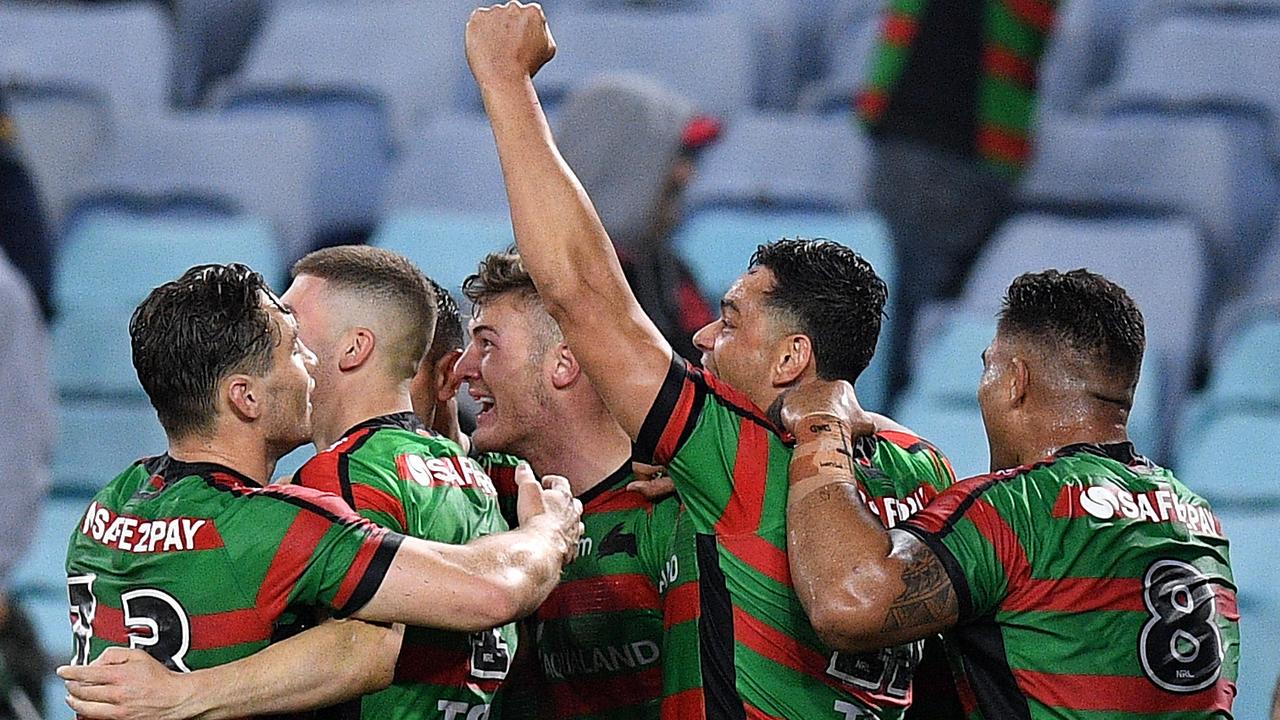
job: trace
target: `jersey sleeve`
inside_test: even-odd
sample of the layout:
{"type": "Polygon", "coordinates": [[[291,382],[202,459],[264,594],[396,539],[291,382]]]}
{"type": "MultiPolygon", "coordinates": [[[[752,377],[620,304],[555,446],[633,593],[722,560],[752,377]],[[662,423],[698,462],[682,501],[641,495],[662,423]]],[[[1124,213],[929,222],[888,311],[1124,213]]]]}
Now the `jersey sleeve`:
{"type": "Polygon", "coordinates": [[[371,482],[373,473],[342,447],[338,446],[324,450],[308,461],[294,474],[294,484],[339,496],[362,517],[376,524],[402,534],[409,533],[404,499],[395,487],[387,483],[371,482]]]}
{"type": "Polygon", "coordinates": [[[260,502],[286,503],[294,508],[294,514],[288,530],[277,549],[259,591],[259,602],[282,607],[298,604],[331,606],[337,618],[347,617],[362,608],[373,596],[381,584],[404,536],[379,527],[355,514],[336,496],[300,486],[271,486],[260,491],[260,502]]]}
{"type": "Polygon", "coordinates": [[[897,527],[916,536],[935,554],[948,574],[958,598],[960,622],[991,614],[1010,591],[1009,582],[1026,562],[1024,544],[1014,528],[1025,525],[1010,516],[1018,512],[1018,502],[1003,502],[1002,497],[1009,494],[996,486],[1008,476],[994,475],[973,478],[957,483],[937,497],[923,510],[897,527]]]}
{"type": "Polygon", "coordinates": [[[633,449],[635,458],[645,464],[665,465],[680,497],[702,527],[720,517],[737,483],[755,483],[762,494],[768,465],[772,460],[769,449],[776,444],[769,436],[779,436],[771,422],[743,394],[677,356],[647,416],[633,449]]]}

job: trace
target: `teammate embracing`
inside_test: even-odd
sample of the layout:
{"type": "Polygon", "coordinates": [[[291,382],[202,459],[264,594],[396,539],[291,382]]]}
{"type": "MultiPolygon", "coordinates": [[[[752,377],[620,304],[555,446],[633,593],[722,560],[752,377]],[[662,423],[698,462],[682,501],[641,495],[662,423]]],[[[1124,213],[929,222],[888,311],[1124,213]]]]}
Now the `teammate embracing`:
{"type": "Polygon", "coordinates": [[[810,384],[787,396],[781,415],[799,440],[791,467],[790,564],[813,624],[833,646],[860,651],[945,631],[968,717],[1007,720],[1114,718],[1230,718],[1239,658],[1239,620],[1226,536],[1208,504],[1161,467],[1142,457],[1128,440],[1126,426],[1145,346],[1142,314],[1122,288],[1089,271],[1049,271],[1020,275],[1008,289],[995,337],[983,356],[985,369],[978,392],[995,472],[958,483],[905,523],[886,533],[856,499],[854,471],[844,454],[861,414],[849,386],[838,382],[810,384]]]}
{"type": "MultiPolygon", "coordinates": [[[[609,239],[585,193],[556,151],[531,78],[555,51],[540,7],[511,4],[473,12],[466,36],[467,55],[494,131],[509,197],[517,244],[542,301],[559,325],[576,361],[626,433],[636,442],[639,460],[666,466],[685,506],[692,547],[676,548],[678,570],[692,579],[666,591],[668,673],[663,715],[672,718],[805,718],[899,717],[910,700],[910,678],[920,650],[917,644],[861,657],[833,656],[811,628],[790,582],[786,552],[788,438],[763,413],[786,389],[824,378],[856,379],[873,354],[887,290],[868,263],[851,250],[833,242],[790,240],[763,245],[722,302],[722,317],[695,335],[706,370],[697,369],[675,355],[630,292],[609,239]]],[[[854,449],[860,489],[887,525],[899,521],[949,484],[952,478],[944,459],[924,441],[899,428],[861,440],[854,449]]]]}

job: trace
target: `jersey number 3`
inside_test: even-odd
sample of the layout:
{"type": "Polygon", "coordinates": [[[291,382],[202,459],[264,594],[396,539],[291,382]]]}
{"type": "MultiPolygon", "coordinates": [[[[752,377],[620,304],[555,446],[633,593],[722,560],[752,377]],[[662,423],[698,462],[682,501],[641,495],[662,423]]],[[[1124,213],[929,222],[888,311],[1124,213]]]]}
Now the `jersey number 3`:
{"type": "Polygon", "coordinates": [[[1190,693],[1202,690],[1214,684],[1219,679],[1223,658],[1222,642],[1217,624],[1216,597],[1213,584],[1207,576],[1194,566],[1177,560],[1165,559],[1154,562],[1148,569],[1144,577],[1143,598],[1147,609],[1151,616],[1143,627],[1139,640],[1139,654],[1144,672],[1153,683],[1164,690],[1177,693],[1190,693]]]}
{"type": "MultiPolygon", "coordinates": [[[[131,648],[142,649],[171,670],[190,672],[184,661],[190,646],[190,622],[187,614],[179,602],[169,594],[155,588],[142,588],[125,592],[120,596],[123,609],[123,622],[131,648]]],[[[93,590],[94,574],[68,577],[68,595],[74,641],[73,664],[87,664],[90,660],[90,642],[93,636],[99,607],[93,590]]]]}

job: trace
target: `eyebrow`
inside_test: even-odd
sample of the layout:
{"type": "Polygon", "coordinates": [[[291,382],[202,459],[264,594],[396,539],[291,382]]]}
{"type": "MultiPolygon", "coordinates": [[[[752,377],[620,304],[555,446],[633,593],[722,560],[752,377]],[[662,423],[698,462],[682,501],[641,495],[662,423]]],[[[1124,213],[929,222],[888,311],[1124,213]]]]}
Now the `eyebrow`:
{"type": "Polygon", "coordinates": [[[727,309],[736,312],[740,312],[738,305],[733,300],[725,299],[720,300],[720,306],[722,311],[727,309]]]}
{"type": "Polygon", "coordinates": [[[495,335],[501,335],[493,326],[486,324],[478,324],[473,326],[469,329],[472,335],[481,332],[489,332],[495,335]]]}

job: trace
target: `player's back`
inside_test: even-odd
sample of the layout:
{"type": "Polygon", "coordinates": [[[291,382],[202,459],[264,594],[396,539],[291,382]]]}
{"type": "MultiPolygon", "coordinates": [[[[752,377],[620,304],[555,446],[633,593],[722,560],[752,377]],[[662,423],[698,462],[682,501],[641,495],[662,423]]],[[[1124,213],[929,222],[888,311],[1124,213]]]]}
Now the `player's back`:
{"type": "Polygon", "coordinates": [[[110,645],[141,647],[172,669],[191,670],[231,662],[265,647],[272,638],[274,625],[287,606],[332,607],[340,617],[359,608],[388,568],[397,540],[344,508],[338,498],[302,488],[261,488],[256,482],[226,467],[207,463],[184,463],[163,455],[137,462],[99,491],[70,537],[66,564],[75,648],[74,663],[88,663],[110,645]]]}
{"type": "Polygon", "coordinates": [[[947,562],[961,604],[961,624],[946,636],[952,652],[962,663],[967,692],[986,718],[1228,717],[1238,663],[1238,614],[1226,540],[1209,504],[1167,472],[1135,454],[1130,444],[1072,446],[1045,463],[966,480],[908,523],[947,562]]]}
{"type": "MultiPolygon", "coordinates": [[[[295,476],[295,482],[339,495],[365,519],[408,536],[462,545],[478,537],[507,530],[494,485],[482,468],[450,440],[424,431],[413,413],[397,413],[367,420],[348,431],[341,440],[305,464],[295,476]]],[[[392,686],[361,699],[361,716],[380,719],[461,718],[483,716],[506,675],[518,644],[514,623],[487,631],[469,634],[417,627],[407,627],[392,686]]]]}

